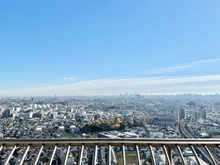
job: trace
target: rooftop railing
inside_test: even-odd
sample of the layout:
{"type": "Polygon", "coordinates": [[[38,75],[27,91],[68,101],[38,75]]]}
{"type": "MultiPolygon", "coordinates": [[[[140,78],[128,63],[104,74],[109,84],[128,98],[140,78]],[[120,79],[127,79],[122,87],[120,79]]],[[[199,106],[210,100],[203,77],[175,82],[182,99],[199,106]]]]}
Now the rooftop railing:
{"type": "Polygon", "coordinates": [[[76,161],[78,165],[85,164],[87,163],[83,163],[84,156],[83,158],[84,151],[90,149],[90,164],[96,165],[101,164],[105,164],[109,165],[114,164],[112,151],[116,152],[121,154],[122,163],[120,164],[126,165],[127,155],[129,147],[132,148],[136,158],[136,164],[140,165],[144,164],[142,163],[140,153],[140,148],[149,150],[151,162],[150,160],[149,164],[156,165],[155,148],[161,148],[166,159],[166,164],[170,165],[175,164],[173,159],[174,155],[179,156],[180,164],[187,165],[187,162],[183,153],[183,149],[188,148],[190,149],[198,165],[202,164],[200,156],[202,154],[206,155],[206,159],[207,164],[213,164],[215,165],[220,164],[220,159],[218,154],[220,147],[220,139],[153,139],[131,138],[127,139],[121,138],[115,139],[93,138],[83,138],[81,139],[4,139],[0,140],[1,162],[6,165],[13,164],[12,160],[20,153],[20,160],[16,163],[20,165],[25,164],[29,156],[35,160],[30,163],[35,165],[42,164],[47,164],[51,165],[54,164],[55,157],[62,157],[62,159],[56,162],[58,164],[68,164],[68,159],[70,154],[71,148],[77,150],[77,161],[76,161]],[[106,159],[105,163],[99,163],[100,156],[98,151],[100,148],[104,148],[104,156],[106,159]],[[46,163],[41,159],[44,155],[48,156],[47,151],[51,151],[46,163]],[[63,155],[60,153],[65,153],[63,155]]]}

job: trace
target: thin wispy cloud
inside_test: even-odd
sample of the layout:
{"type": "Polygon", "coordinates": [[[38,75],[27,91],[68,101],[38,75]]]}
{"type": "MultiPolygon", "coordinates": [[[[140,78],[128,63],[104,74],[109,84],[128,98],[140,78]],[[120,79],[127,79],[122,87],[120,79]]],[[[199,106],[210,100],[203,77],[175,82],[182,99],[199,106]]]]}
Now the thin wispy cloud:
{"type": "Polygon", "coordinates": [[[64,80],[76,80],[78,78],[72,77],[64,77],[64,80]]]}
{"type": "Polygon", "coordinates": [[[142,94],[168,94],[191,93],[220,93],[220,74],[217,72],[220,65],[220,58],[216,58],[218,59],[213,59],[198,61],[157,70],[150,72],[153,73],[146,76],[133,77],[121,78],[111,78],[79,81],[74,77],[64,77],[61,81],[32,88],[21,89],[2,92],[1,91],[0,96],[47,96],[56,94],[65,96],[66,95],[108,95],[124,93],[128,92],[132,93],[136,92],[142,94]],[[187,70],[188,72],[197,71],[202,74],[201,76],[197,75],[190,75],[178,74],[178,76],[166,74],[159,75],[159,73],[172,73],[176,71],[183,71],[187,70]]]}
{"type": "Polygon", "coordinates": [[[167,78],[157,77],[145,78],[147,77],[131,78],[114,78],[91,80],[78,82],[74,82],[66,84],[60,84],[54,85],[35,88],[24,89],[8,91],[0,93],[0,96],[50,96],[56,94],[61,96],[70,95],[108,95],[124,93],[128,92],[132,93],[136,92],[142,94],[168,94],[191,93],[216,93],[220,92],[220,75],[211,75],[207,76],[182,77],[167,78]]]}
{"type": "Polygon", "coordinates": [[[216,68],[218,69],[220,65],[220,58],[216,58],[214,59],[210,59],[206,60],[196,61],[188,63],[178,65],[170,67],[157,69],[155,70],[149,71],[142,74],[148,75],[152,75],[168,73],[176,72],[185,71],[185,72],[193,70],[198,70],[207,69],[207,71],[211,70],[212,72],[216,68]]]}
{"type": "Polygon", "coordinates": [[[62,84],[66,84],[74,82],[78,79],[74,77],[64,77],[62,80],[50,83],[44,84],[42,84],[35,87],[44,87],[58,85],[62,84]]]}

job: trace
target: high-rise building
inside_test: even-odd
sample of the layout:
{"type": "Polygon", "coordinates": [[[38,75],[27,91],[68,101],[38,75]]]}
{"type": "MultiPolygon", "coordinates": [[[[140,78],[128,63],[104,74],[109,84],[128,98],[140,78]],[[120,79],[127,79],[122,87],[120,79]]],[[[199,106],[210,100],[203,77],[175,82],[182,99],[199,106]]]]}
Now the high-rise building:
{"type": "Polygon", "coordinates": [[[200,112],[196,111],[197,112],[194,112],[195,121],[199,120],[200,116],[200,112]]]}
{"type": "Polygon", "coordinates": [[[8,118],[8,117],[12,117],[12,113],[11,109],[6,109],[3,113],[3,115],[1,116],[8,118]]]}
{"type": "Polygon", "coordinates": [[[194,112],[195,120],[196,121],[201,118],[202,119],[207,119],[207,109],[205,107],[201,107],[198,111],[194,112]]]}
{"type": "Polygon", "coordinates": [[[174,115],[176,121],[179,121],[179,110],[172,110],[172,114],[174,115]]]}
{"type": "Polygon", "coordinates": [[[200,118],[202,119],[206,119],[207,117],[207,109],[203,107],[201,107],[200,110],[200,118]]]}
{"type": "Polygon", "coordinates": [[[184,108],[183,107],[180,111],[180,119],[185,119],[186,117],[186,109],[184,108]]]}

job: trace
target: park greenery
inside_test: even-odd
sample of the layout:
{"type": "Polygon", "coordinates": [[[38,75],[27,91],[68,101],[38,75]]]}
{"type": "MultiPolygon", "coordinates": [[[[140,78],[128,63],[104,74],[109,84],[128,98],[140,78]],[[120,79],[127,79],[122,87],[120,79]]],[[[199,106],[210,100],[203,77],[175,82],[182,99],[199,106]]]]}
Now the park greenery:
{"type": "Polygon", "coordinates": [[[143,122],[135,120],[131,122],[132,121],[124,121],[120,118],[116,118],[115,121],[109,122],[110,121],[101,122],[97,121],[97,120],[91,123],[87,124],[81,128],[81,131],[86,132],[95,132],[104,131],[119,130],[123,131],[127,128],[142,126],[146,125],[145,124],[145,122],[143,122]]]}

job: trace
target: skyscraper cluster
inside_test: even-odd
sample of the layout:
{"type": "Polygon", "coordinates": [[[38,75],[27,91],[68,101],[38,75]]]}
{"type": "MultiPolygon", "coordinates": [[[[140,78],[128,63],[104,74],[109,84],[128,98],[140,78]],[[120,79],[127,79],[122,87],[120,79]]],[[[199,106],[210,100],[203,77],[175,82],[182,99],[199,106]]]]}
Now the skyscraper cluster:
{"type": "Polygon", "coordinates": [[[186,110],[187,109],[183,108],[179,110],[178,109],[176,110],[172,110],[172,114],[174,115],[176,121],[179,121],[181,119],[185,119],[186,117],[186,110]]]}
{"type": "Polygon", "coordinates": [[[203,107],[202,106],[199,110],[194,112],[195,121],[199,120],[200,119],[207,119],[207,109],[203,107]]]}

